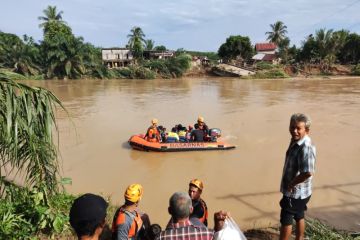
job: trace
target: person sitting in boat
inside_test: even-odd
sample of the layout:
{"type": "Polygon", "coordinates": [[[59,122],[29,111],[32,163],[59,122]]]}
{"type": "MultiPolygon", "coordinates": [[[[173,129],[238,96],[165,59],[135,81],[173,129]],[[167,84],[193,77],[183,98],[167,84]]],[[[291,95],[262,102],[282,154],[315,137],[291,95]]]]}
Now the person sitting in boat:
{"type": "Polygon", "coordinates": [[[199,125],[201,126],[198,126],[198,128],[191,131],[191,136],[190,141],[195,142],[204,142],[205,140],[205,130],[204,132],[203,126],[199,125]]]}
{"type": "Polygon", "coordinates": [[[189,125],[187,130],[186,137],[186,141],[189,142],[191,141],[191,133],[193,129],[194,128],[190,125],[189,125]]]}
{"type": "Polygon", "coordinates": [[[179,142],[179,134],[178,136],[176,127],[173,127],[171,131],[171,132],[168,133],[167,137],[166,142],[170,143],[179,142]]]}
{"type": "Polygon", "coordinates": [[[161,125],[159,126],[158,127],[159,133],[160,131],[161,142],[166,142],[166,128],[161,125]]]}
{"type": "Polygon", "coordinates": [[[194,124],[194,128],[197,129],[199,129],[201,126],[201,128],[204,132],[204,136],[207,136],[209,132],[209,128],[208,127],[204,121],[204,118],[201,116],[199,116],[196,124],[194,124]]]}
{"type": "Polygon", "coordinates": [[[187,131],[186,127],[184,127],[180,124],[178,124],[177,127],[179,139],[180,142],[187,142],[186,136],[187,132],[187,131]]]}
{"type": "Polygon", "coordinates": [[[158,120],[159,119],[155,119],[155,118],[151,120],[151,124],[153,124],[149,127],[145,136],[145,139],[150,142],[160,142],[161,140],[160,131],[158,127],[157,128],[158,120]]]}

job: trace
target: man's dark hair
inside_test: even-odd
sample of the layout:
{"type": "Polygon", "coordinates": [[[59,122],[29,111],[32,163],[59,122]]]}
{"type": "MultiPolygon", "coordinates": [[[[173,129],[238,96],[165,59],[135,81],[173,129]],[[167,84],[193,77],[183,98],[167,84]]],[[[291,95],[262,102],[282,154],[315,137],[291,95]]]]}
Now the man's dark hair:
{"type": "Polygon", "coordinates": [[[79,238],[83,236],[93,236],[97,228],[104,224],[106,215],[106,210],[108,205],[104,199],[100,196],[88,193],[81,196],[75,200],[71,207],[69,215],[71,225],[74,229],[78,237],[79,238]]]}
{"type": "Polygon", "coordinates": [[[158,224],[152,224],[148,230],[147,232],[147,236],[149,240],[155,240],[157,236],[161,233],[162,230],[160,225],[158,224]]]}
{"type": "Polygon", "coordinates": [[[102,225],[104,223],[105,219],[100,222],[98,221],[100,220],[88,220],[80,221],[73,225],[72,226],[74,229],[78,237],[79,238],[83,236],[93,236],[95,233],[96,229],[102,225]]]}

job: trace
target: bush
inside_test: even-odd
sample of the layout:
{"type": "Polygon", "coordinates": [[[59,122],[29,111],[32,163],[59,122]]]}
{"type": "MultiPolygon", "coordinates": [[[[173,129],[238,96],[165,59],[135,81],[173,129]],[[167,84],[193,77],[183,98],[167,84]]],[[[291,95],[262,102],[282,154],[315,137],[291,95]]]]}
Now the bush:
{"type": "Polygon", "coordinates": [[[259,71],[254,75],[250,77],[253,78],[258,78],[262,79],[267,78],[286,78],[290,77],[282,70],[284,69],[272,69],[268,71],[259,71]]]}
{"type": "Polygon", "coordinates": [[[145,61],[142,66],[149,69],[164,78],[179,77],[180,77],[190,68],[191,64],[191,56],[187,54],[179,54],[179,55],[173,58],[165,59],[158,59],[145,61]]]}
{"type": "Polygon", "coordinates": [[[258,68],[260,70],[267,70],[275,68],[276,66],[270,63],[266,62],[260,62],[256,63],[256,68],[258,68]]]}
{"type": "Polygon", "coordinates": [[[360,76],[360,64],[358,64],[354,66],[352,70],[352,75],[360,76]]]}
{"type": "Polygon", "coordinates": [[[30,190],[12,185],[8,185],[6,188],[6,194],[0,200],[0,222],[0,239],[29,239],[37,235],[42,234],[52,237],[60,234],[63,236],[67,234],[71,234],[70,229],[68,215],[71,205],[75,197],[64,193],[61,193],[51,196],[50,199],[46,199],[43,191],[35,188],[30,190]]]}
{"type": "Polygon", "coordinates": [[[44,76],[40,74],[39,75],[35,75],[27,76],[17,73],[11,71],[7,69],[0,69],[0,73],[2,74],[9,79],[14,80],[44,80],[44,76]]]}
{"type": "Polygon", "coordinates": [[[337,230],[323,223],[318,220],[312,219],[306,219],[306,222],[305,235],[310,237],[313,240],[321,240],[325,239],[330,240],[343,240],[360,239],[351,237],[348,233],[340,231],[337,230]]]}

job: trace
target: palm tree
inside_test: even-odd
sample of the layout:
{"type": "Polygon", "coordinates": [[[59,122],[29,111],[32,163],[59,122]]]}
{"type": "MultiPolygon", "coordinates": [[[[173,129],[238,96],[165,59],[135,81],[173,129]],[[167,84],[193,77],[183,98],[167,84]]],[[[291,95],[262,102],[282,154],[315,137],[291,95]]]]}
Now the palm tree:
{"type": "Polygon", "coordinates": [[[281,41],[285,38],[285,34],[287,33],[287,27],[282,21],[278,21],[274,23],[276,24],[270,24],[270,26],[272,30],[271,32],[266,32],[267,36],[268,34],[267,40],[276,44],[279,45],[281,41]]]}
{"type": "Polygon", "coordinates": [[[56,128],[54,109],[57,106],[63,107],[60,101],[49,91],[45,89],[36,87],[31,87],[24,84],[11,81],[0,73],[0,174],[0,188],[2,191],[6,190],[6,182],[9,183],[8,175],[21,173],[24,177],[24,185],[27,187],[38,187],[45,195],[46,198],[48,194],[56,193],[59,179],[59,164],[57,160],[57,149],[53,142],[53,136],[52,131],[54,127],[56,128]]]}
{"type": "Polygon", "coordinates": [[[143,49],[143,45],[145,42],[145,35],[140,27],[134,27],[131,29],[131,33],[127,36],[129,38],[128,45],[133,52],[134,57],[137,58],[142,58],[143,49]]]}
{"type": "Polygon", "coordinates": [[[39,48],[35,45],[34,40],[30,37],[24,36],[24,42],[18,37],[16,35],[4,33],[0,33],[0,62],[2,62],[4,66],[11,68],[16,72],[22,74],[27,75],[31,75],[38,74],[40,69],[36,63],[37,58],[39,55],[39,48]]]}
{"type": "Polygon", "coordinates": [[[333,52],[333,43],[332,39],[333,31],[332,29],[328,30],[327,30],[324,28],[320,29],[315,32],[315,40],[318,45],[320,55],[321,59],[324,59],[328,54],[332,54],[333,52]]]}
{"type": "Polygon", "coordinates": [[[131,33],[127,35],[128,39],[129,37],[128,46],[132,49],[136,43],[145,43],[145,35],[140,27],[133,27],[130,31],[131,33]]]}
{"type": "Polygon", "coordinates": [[[83,58],[85,54],[84,49],[83,38],[76,38],[72,35],[64,37],[60,35],[55,37],[50,41],[44,41],[42,47],[45,54],[45,58],[47,65],[47,71],[46,75],[50,78],[56,76],[62,78],[72,78],[70,79],[81,77],[86,71],[83,58]]]}
{"type": "Polygon", "coordinates": [[[145,40],[145,50],[153,50],[155,42],[153,40],[149,39],[147,40],[145,40]]]}
{"type": "Polygon", "coordinates": [[[50,23],[60,23],[64,24],[65,23],[62,19],[62,17],[63,11],[57,12],[56,6],[48,6],[47,8],[43,10],[43,12],[45,16],[39,16],[38,19],[42,21],[43,21],[40,25],[39,23],[39,27],[44,29],[44,33],[46,33],[48,31],[50,23]]]}

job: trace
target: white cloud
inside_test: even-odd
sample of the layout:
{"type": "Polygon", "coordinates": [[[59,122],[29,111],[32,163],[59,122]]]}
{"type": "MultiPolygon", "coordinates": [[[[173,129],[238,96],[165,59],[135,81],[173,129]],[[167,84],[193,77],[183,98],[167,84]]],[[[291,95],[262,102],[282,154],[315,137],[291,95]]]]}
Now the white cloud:
{"type": "Polygon", "coordinates": [[[42,14],[42,10],[48,5],[56,5],[58,9],[64,11],[64,20],[68,22],[76,34],[84,36],[85,40],[101,46],[114,46],[127,43],[127,35],[133,26],[139,26],[143,28],[147,38],[153,39],[156,43],[163,44],[175,49],[181,47],[202,50],[217,50],[219,46],[228,36],[237,34],[249,36],[253,42],[266,40],[265,32],[270,30],[269,25],[278,20],[283,21],[288,27],[288,34],[292,42],[297,44],[309,34],[322,27],[339,29],[348,28],[352,31],[360,32],[360,15],[357,11],[360,7],[360,1],[348,0],[294,0],[290,1],[278,0],[195,0],[140,0],[136,1],[128,0],[104,0],[100,1],[80,0],[35,0],[31,1],[25,0],[9,1],[2,4],[2,13],[0,17],[0,30],[15,33],[19,35],[26,33],[40,39],[42,34],[38,26],[39,22],[36,18],[42,14]]]}

